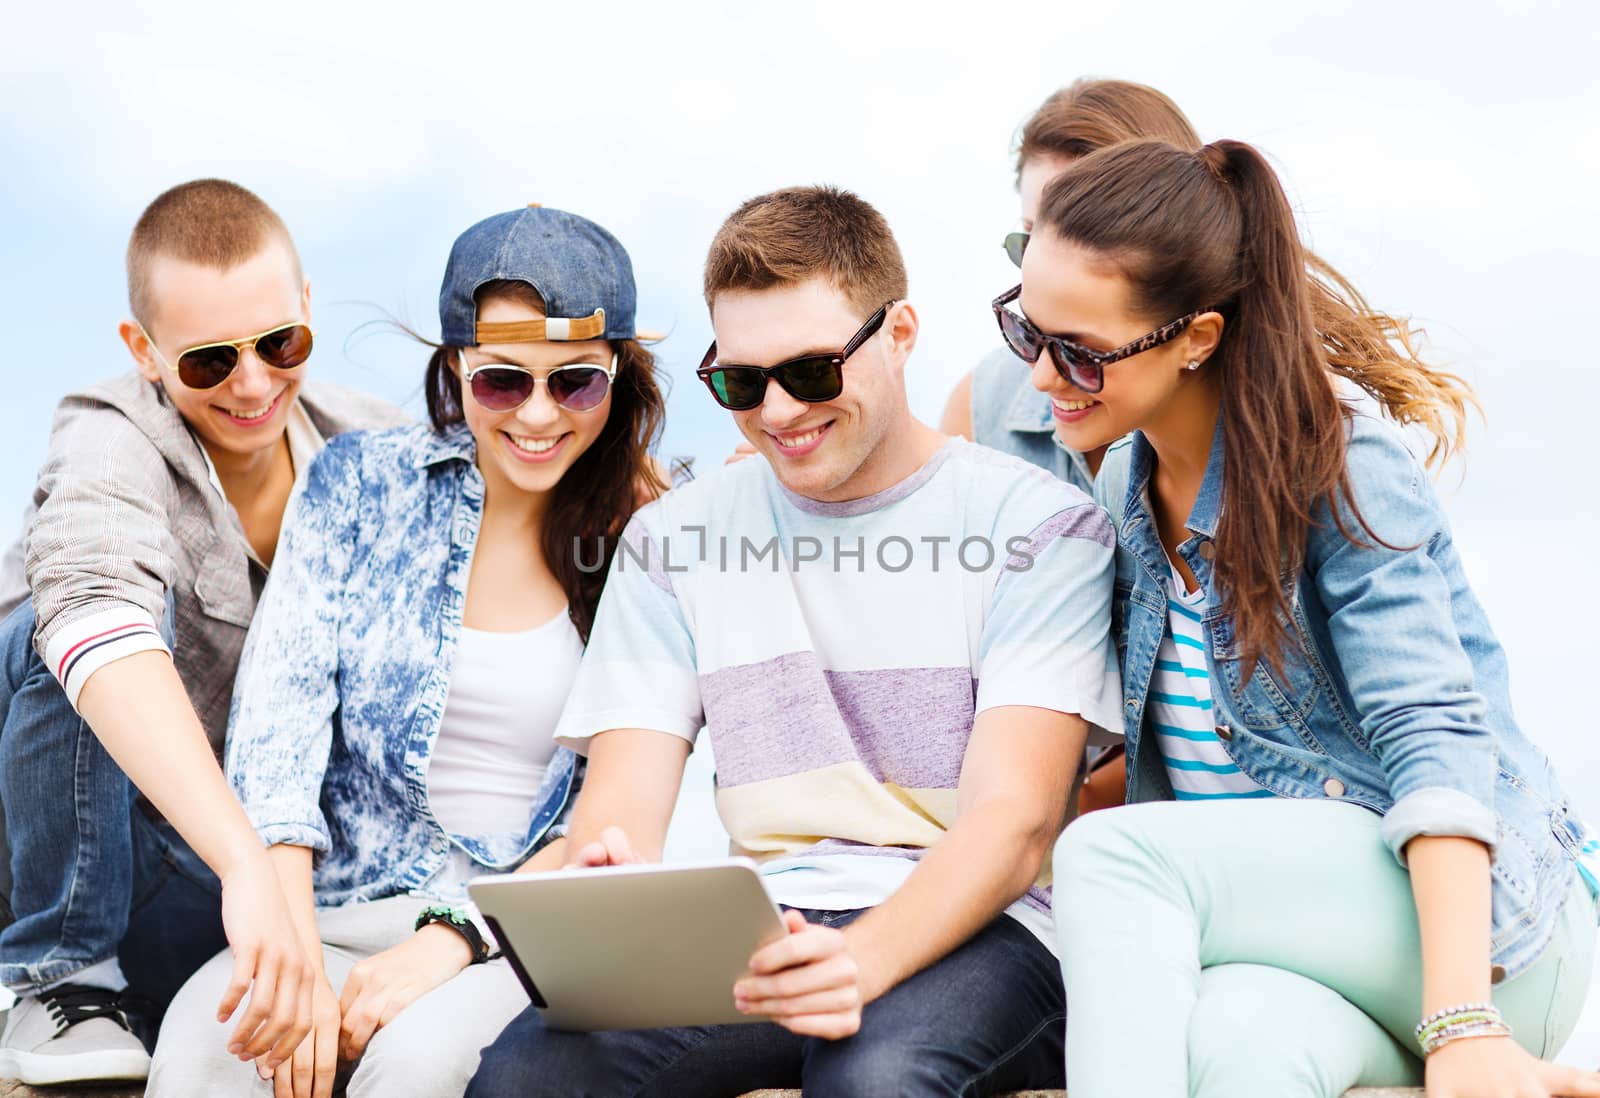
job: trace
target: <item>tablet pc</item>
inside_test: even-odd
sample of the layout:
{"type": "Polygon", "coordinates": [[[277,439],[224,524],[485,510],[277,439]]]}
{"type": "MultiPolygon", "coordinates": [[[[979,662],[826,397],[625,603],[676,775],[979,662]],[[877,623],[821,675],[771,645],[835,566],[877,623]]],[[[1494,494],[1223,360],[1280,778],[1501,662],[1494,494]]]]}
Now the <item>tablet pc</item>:
{"type": "Polygon", "coordinates": [[[739,858],[713,863],[620,866],[480,878],[469,883],[469,893],[494,933],[547,1027],[581,1031],[757,1022],[765,1019],[741,1014],[734,1006],[733,985],[748,972],[748,959],[761,946],[786,934],[781,912],[768,895],[752,860],[739,858]]]}

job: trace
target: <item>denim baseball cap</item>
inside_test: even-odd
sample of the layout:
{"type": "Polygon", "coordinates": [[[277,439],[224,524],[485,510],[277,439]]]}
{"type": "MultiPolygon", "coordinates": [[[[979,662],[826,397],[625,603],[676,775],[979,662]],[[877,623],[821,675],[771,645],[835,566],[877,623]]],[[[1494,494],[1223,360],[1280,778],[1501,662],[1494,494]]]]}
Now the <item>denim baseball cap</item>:
{"type": "Polygon", "coordinates": [[[565,340],[660,338],[635,330],[636,289],[630,259],[621,244],[606,229],[574,213],[533,205],[488,217],[463,232],[452,245],[439,297],[441,342],[455,346],[474,346],[483,343],[565,340]],[[478,324],[474,295],[481,286],[496,279],[526,282],[541,294],[546,306],[546,320],[511,324],[478,324]]]}

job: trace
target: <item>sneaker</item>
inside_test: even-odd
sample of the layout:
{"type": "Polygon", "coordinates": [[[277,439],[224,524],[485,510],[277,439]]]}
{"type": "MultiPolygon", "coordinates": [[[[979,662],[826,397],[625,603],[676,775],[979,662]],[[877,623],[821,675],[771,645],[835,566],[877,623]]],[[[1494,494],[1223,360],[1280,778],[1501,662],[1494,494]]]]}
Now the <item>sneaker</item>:
{"type": "Polygon", "coordinates": [[[133,1035],[120,1005],[120,993],[68,983],[34,995],[20,998],[8,1014],[0,1047],[0,1077],[34,1085],[113,1080],[144,1080],[148,1075],[151,1060],[142,1043],[133,1035]]]}

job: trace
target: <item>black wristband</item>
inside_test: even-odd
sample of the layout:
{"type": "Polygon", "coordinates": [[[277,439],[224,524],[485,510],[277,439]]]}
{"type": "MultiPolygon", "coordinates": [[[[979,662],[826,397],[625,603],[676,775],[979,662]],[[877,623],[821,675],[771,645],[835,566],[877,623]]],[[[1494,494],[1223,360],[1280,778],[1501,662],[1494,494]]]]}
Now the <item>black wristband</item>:
{"type": "Polygon", "coordinates": [[[466,941],[471,952],[470,964],[481,964],[491,959],[489,948],[477,926],[461,910],[440,906],[429,906],[421,912],[415,924],[414,930],[420,930],[425,926],[436,923],[453,929],[466,941]]]}

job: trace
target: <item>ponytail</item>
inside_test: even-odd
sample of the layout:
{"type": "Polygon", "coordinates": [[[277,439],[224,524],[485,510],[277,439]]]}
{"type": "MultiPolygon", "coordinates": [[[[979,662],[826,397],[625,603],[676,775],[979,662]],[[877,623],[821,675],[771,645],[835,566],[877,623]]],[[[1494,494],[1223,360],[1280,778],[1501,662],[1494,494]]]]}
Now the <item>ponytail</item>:
{"type": "Polygon", "coordinates": [[[1292,648],[1290,595],[1318,506],[1327,504],[1344,536],[1355,540],[1342,515],[1352,514],[1363,536],[1381,544],[1351,499],[1345,462],[1348,406],[1338,398],[1331,373],[1348,378],[1373,395],[1396,420],[1424,425],[1434,432],[1436,458],[1458,445],[1470,391],[1459,379],[1433,371],[1417,360],[1406,324],[1371,312],[1349,283],[1303,249],[1290,205],[1274,172],[1259,152],[1244,142],[1218,141],[1192,152],[1149,140],[1106,149],[1081,161],[1046,188],[1038,220],[1056,234],[1116,262],[1130,284],[1132,307],[1144,317],[1171,317],[1222,302],[1225,331],[1208,363],[1221,391],[1225,470],[1215,566],[1218,590],[1247,668],[1264,658],[1278,670],[1292,648]]]}

